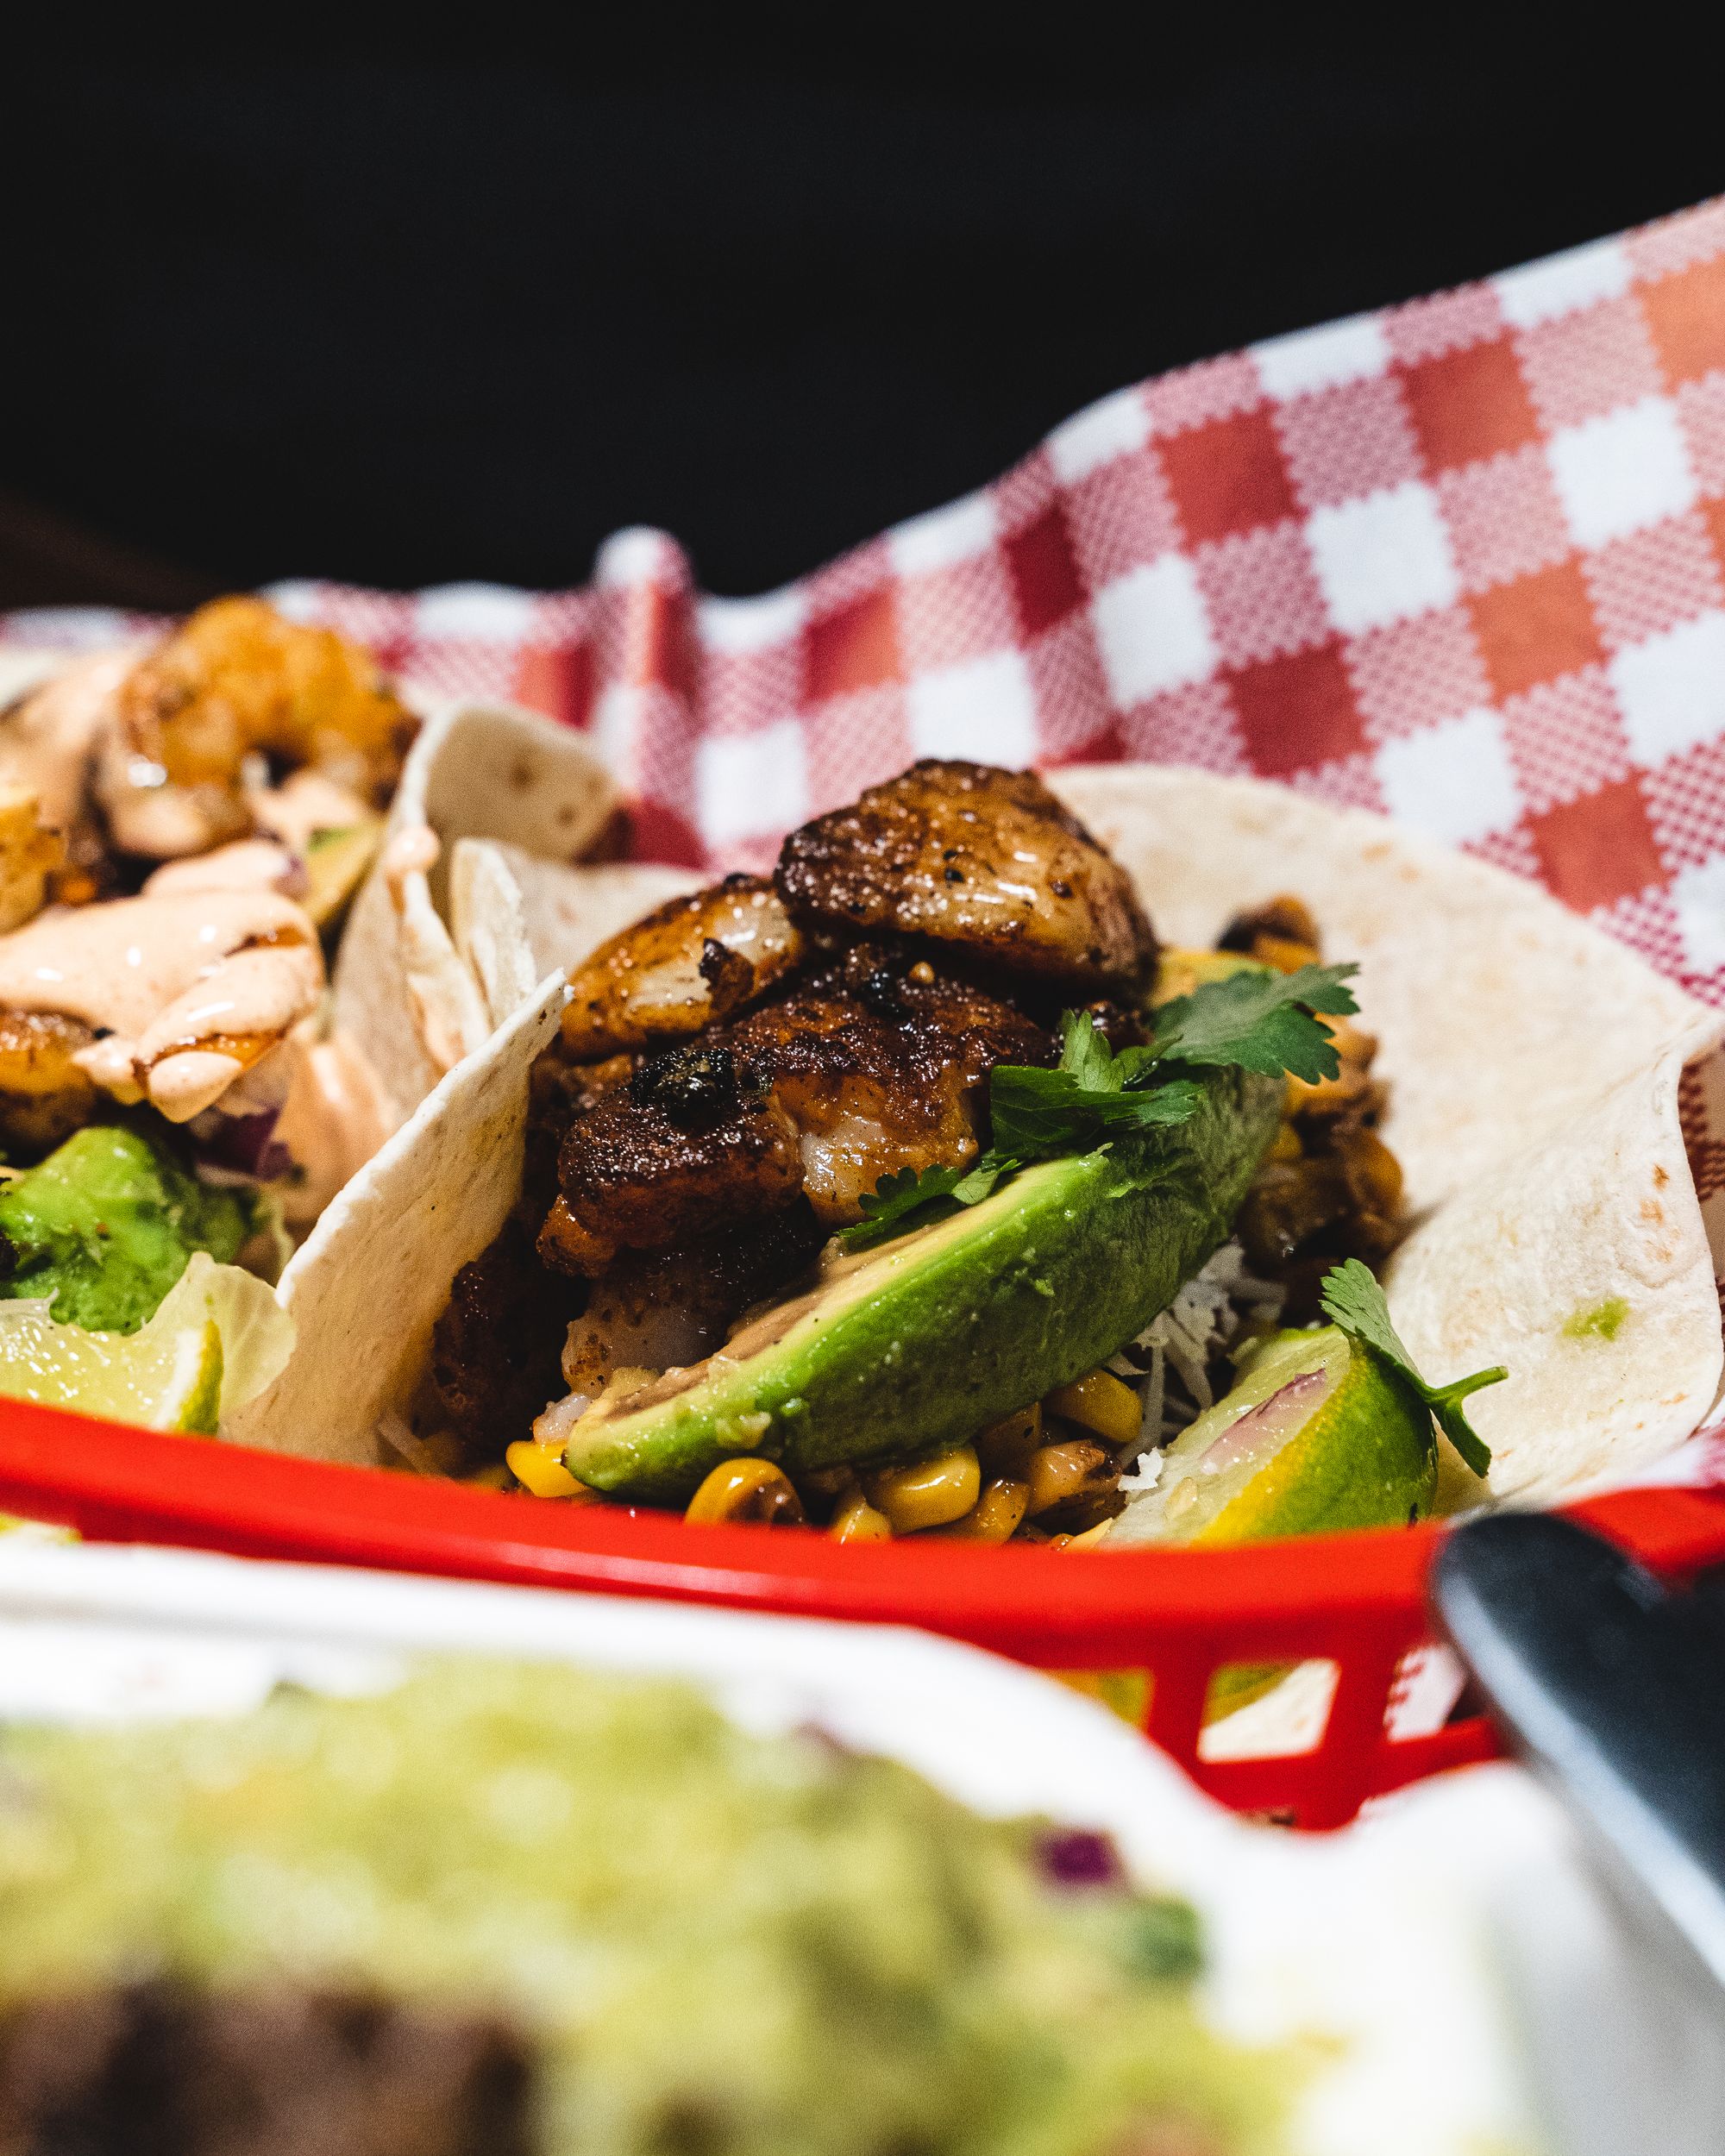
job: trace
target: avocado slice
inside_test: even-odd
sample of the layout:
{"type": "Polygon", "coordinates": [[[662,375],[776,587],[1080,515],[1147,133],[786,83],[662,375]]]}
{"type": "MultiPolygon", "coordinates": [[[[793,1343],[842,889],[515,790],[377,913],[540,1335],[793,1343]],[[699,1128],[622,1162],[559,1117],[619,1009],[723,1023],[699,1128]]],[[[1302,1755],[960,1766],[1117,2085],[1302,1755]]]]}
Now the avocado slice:
{"type": "Polygon", "coordinates": [[[0,1185],[0,1296],[52,1299],[52,1318],[87,1329],[129,1333],[144,1325],[179,1277],[195,1250],[206,1250],[219,1263],[230,1263],[256,1228],[256,1208],[248,1194],[204,1185],[164,1148],[123,1125],[98,1125],[81,1129],[38,1165],[0,1185]]]}
{"type": "Polygon", "coordinates": [[[376,855],[383,834],[384,818],[373,815],[351,826],[314,830],[305,848],[304,858],[309,887],[303,903],[314,923],[322,929],[332,928],[342,917],[376,855]]]}
{"type": "Polygon", "coordinates": [[[1092,1152],[1027,1167],[982,1202],[862,1253],[829,1244],[812,1288],[757,1316],[712,1357],[590,1409],[573,1431],[564,1457],[572,1475],[605,1492],[649,1501],[685,1499],[717,1463],[742,1453],[773,1458],[795,1472],[918,1454],[964,1441],[991,1422],[1093,1368],[1141,1330],[1222,1241],[1279,1119],[1283,1081],[1229,1068],[1193,1072],[1201,1105],[1188,1123],[1138,1131],[1092,1152]]]}

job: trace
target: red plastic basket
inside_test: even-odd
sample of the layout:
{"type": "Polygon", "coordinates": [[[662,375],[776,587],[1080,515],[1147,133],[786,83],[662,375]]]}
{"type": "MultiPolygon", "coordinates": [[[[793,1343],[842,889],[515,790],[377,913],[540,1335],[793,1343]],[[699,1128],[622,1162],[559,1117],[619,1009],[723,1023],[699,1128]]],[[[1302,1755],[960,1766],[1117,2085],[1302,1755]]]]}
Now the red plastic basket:
{"type": "MultiPolygon", "coordinates": [[[[1145,1731],[1220,1801],[1313,1829],[1345,1825],[1365,1802],[1431,1773],[1496,1756],[1492,1727],[1477,1714],[1397,1742],[1388,1730],[1392,1695],[1408,1654],[1431,1641],[1424,1581],[1441,1529],[1433,1526],[1300,1540],[1231,1551],[1082,1556],[935,1543],[843,1547],[811,1531],[688,1526],[674,1517],[598,1507],[573,1507],[380,1470],[325,1464],[132,1430],[17,1404],[0,1405],[0,1504],[97,1539],[165,1543],[258,1557],[285,1558],[716,1602],[799,1615],[917,1625],[1057,1672],[1120,1678],[1114,1696],[1136,1697],[1145,1731]],[[1207,1761],[1198,1745],[1208,1686],[1220,1667],[1330,1660],[1339,1674],[1328,1718],[1315,1749],[1291,1758],[1207,1761]]],[[[1725,1561],[1725,1493],[1658,1489],[1620,1494],[1575,1507],[1575,1514],[1670,1578],[1725,1561]]]]}

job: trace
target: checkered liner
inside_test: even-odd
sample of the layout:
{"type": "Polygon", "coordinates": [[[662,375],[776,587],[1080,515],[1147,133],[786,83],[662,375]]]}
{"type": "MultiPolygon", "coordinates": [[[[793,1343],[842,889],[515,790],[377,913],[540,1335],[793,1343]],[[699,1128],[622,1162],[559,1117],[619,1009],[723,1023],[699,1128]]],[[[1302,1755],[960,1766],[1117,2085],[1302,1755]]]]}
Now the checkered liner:
{"type": "MultiPolygon", "coordinates": [[[[1271,777],[1326,799],[1371,807],[1540,882],[1703,999],[1725,1005],[1725,200],[1440,296],[1292,335],[1117,392],[1070,419],[994,486],[896,528],[793,586],[748,601],[703,598],[669,537],[632,530],[606,543],[586,591],[540,596],[473,585],[398,597],[308,582],[278,587],[279,604],[363,638],[407,681],[442,693],[508,695],[593,730],[635,799],[637,851],[688,864],[764,865],[785,829],[925,754],[1019,763],[1138,757],[1271,777]]],[[[1698,1187],[1725,1261],[1725,1075],[1694,1074],[1685,1095],[1698,1187]]],[[[12,616],[0,632],[19,642],[108,642],[131,618],[84,611],[12,616]]]]}

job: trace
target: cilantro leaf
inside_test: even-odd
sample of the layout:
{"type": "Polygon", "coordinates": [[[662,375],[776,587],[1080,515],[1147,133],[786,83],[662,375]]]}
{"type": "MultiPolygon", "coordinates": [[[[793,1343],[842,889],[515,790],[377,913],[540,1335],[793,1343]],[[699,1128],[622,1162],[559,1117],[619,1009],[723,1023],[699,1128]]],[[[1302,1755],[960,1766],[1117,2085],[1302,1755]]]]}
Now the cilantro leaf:
{"type": "Polygon", "coordinates": [[[910,1218],[919,1213],[931,1221],[959,1206],[975,1205],[991,1194],[996,1184],[1022,1164],[1017,1160],[990,1150],[968,1169],[936,1165],[917,1171],[908,1168],[881,1177],[873,1193],[864,1193],[859,1200],[864,1219],[841,1232],[847,1249],[867,1249],[924,1221],[910,1218]]]}
{"type": "Polygon", "coordinates": [[[1285,1071],[1308,1082],[1336,1077],[1340,1068],[1327,1028],[1315,1013],[1349,1014],[1359,1007],[1345,981],[1358,970],[1352,964],[1302,967],[1290,975],[1246,968],[1170,1001],[1158,1011],[1151,1052],[1157,1061],[1198,1065],[1232,1064],[1272,1077],[1285,1071]]]}
{"type": "Polygon", "coordinates": [[[990,1093],[995,1135],[1004,1148],[1021,1158],[1041,1159],[1092,1150],[1113,1131],[1184,1122],[1195,1112],[1200,1089],[1191,1081],[1178,1081],[1146,1090],[1106,1090],[1085,1088],[1063,1074],[1013,1066],[997,1067],[990,1093]]]}
{"type": "Polygon", "coordinates": [[[1118,1059],[1089,1011],[1064,1013],[1062,1019],[1062,1052],[1057,1069],[1086,1089],[1116,1090],[1121,1081],[1118,1059]]]}
{"type": "Polygon", "coordinates": [[[997,1149],[1023,1159],[1043,1159],[1091,1150],[1113,1131],[1184,1122],[1195,1112],[1199,1094],[1191,1081],[1180,1081],[1147,1089],[1154,1058],[1149,1049],[1131,1048],[1116,1056],[1088,1012],[1065,1014],[1061,1063],[1054,1069],[1000,1064],[990,1074],[990,1105],[997,1149]]]}
{"type": "Polygon", "coordinates": [[[881,1178],[874,1192],[861,1198],[864,1220],[842,1232],[849,1249],[868,1248],[913,1225],[982,1200],[1006,1177],[1029,1163],[1092,1150],[1116,1131],[1183,1122],[1195,1112],[1200,1091],[1189,1079],[1148,1087],[1154,1059],[1150,1050],[1136,1047],[1116,1056],[1088,1012],[1067,1012],[1063,1021],[1063,1050],[1058,1068],[996,1064],[990,1075],[990,1100],[994,1144],[968,1169],[936,1166],[916,1173],[907,1169],[881,1178]]]}
{"type": "Polygon", "coordinates": [[[908,1168],[881,1176],[873,1192],[859,1196],[863,1220],[843,1230],[843,1238],[848,1249],[868,1248],[899,1232],[909,1214],[950,1196],[965,1173],[962,1169],[936,1165],[919,1171],[908,1168]]]}
{"type": "Polygon", "coordinates": [[[1470,1394],[1506,1379],[1509,1372],[1502,1365],[1484,1369],[1440,1387],[1429,1386],[1420,1376],[1392,1324],[1383,1290],[1370,1269],[1358,1258],[1350,1258],[1324,1275],[1320,1297],[1324,1313],[1352,1341],[1368,1350],[1414,1391],[1429,1409],[1461,1458],[1476,1475],[1484,1476],[1491,1463],[1491,1451],[1471,1427],[1460,1404],[1470,1394]]]}
{"type": "Polygon", "coordinates": [[[864,1219],[841,1232],[848,1248],[862,1249],[988,1195],[1004,1178],[1028,1163],[1085,1153],[1124,1132],[1182,1124],[1197,1112],[1201,1089],[1176,1067],[1231,1064],[1272,1076],[1289,1071],[1308,1081],[1338,1075],[1339,1057],[1316,1012],[1350,1013],[1358,1007],[1344,981],[1355,968],[1307,966],[1290,976],[1249,969],[1207,985],[1162,1007],[1152,1042],[1115,1052],[1088,1012],[1069,1012],[1063,1016],[1062,1052],[1057,1068],[996,1064],[989,1076],[994,1146],[969,1169],[936,1167],[886,1175],[862,1201],[864,1219]]]}

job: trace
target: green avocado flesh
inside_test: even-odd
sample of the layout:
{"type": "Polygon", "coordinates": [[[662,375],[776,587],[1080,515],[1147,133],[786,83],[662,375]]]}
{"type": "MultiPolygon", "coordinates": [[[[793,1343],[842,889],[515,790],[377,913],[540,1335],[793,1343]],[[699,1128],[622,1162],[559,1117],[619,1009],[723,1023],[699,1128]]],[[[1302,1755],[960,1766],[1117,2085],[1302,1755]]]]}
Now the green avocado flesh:
{"type": "Polygon", "coordinates": [[[10,1256],[0,1296],[51,1299],[53,1319],[91,1330],[130,1333],[145,1324],[180,1276],[195,1250],[205,1250],[219,1263],[230,1263],[255,1229],[255,1207],[248,1194],[205,1186],[163,1149],[128,1127],[101,1125],[81,1129],[41,1163],[0,1185],[0,1260],[10,1256]]]}
{"type": "Polygon", "coordinates": [[[573,1432],[565,1457],[570,1473],[605,1492],[650,1501],[685,1499],[714,1465],[737,1454],[768,1457],[796,1471],[913,1455],[965,1441],[987,1425],[1095,1366],[1148,1324],[1222,1241],[1279,1119],[1283,1082],[1230,1068],[1195,1072],[1201,1104],[1189,1122],[1135,1133],[1097,1151],[1028,1167],[983,1201],[866,1252],[848,1254],[830,1244],[816,1286],[753,1320],[715,1356],[589,1412],[573,1432]]]}
{"type": "Polygon", "coordinates": [[[1213,2034],[1192,2002],[1201,1940],[1191,1908],[1109,1878],[1106,1846],[1029,1819],[982,1820],[905,1768],[806,1735],[751,1737],[680,1685],[610,1678],[548,1665],[456,1658],[430,1664],[386,1697],[329,1699],[292,1687],[243,1716],[92,1730],[0,1727],[0,2062],[10,2015],[104,1998],[104,1987],[150,1977],[217,1998],[292,1999],[303,1990],[503,2016],[531,2048],[534,2156],[1110,2156],[1140,2147],[1258,2156],[1276,2147],[1302,2068],[1290,2053],[1245,2050],[1213,2034]]]}
{"type": "Polygon", "coordinates": [[[310,837],[304,856],[309,888],[303,904],[319,928],[333,927],[345,910],[374,857],[382,835],[383,818],[370,818],[363,824],[344,828],[316,830],[310,837]]]}

